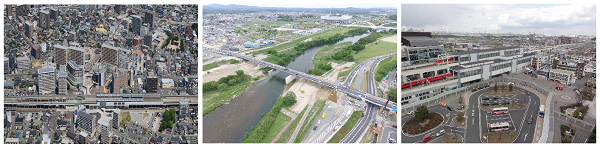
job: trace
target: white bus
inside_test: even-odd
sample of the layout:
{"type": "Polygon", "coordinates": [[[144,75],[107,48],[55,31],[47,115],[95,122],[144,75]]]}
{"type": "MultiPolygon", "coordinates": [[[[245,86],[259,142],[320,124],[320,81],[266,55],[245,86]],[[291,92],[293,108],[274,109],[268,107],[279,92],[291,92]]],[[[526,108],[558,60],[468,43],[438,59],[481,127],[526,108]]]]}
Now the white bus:
{"type": "Polygon", "coordinates": [[[496,122],[498,123],[489,124],[488,126],[489,132],[498,132],[505,131],[509,130],[510,124],[507,122],[496,122]]]}

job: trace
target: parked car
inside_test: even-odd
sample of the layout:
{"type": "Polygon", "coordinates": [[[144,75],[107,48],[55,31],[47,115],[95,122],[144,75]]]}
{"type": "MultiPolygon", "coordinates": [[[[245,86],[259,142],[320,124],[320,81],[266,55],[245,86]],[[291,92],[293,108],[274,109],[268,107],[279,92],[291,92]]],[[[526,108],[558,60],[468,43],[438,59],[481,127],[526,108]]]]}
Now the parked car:
{"type": "Polygon", "coordinates": [[[500,98],[498,97],[493,97],[493,100],[498,100],[500,98]]]}
{"type": "Polygon", "coordinates": [[[448,104],[441,102],[438,104],[441,106],[446,106],[448,104]]]}
{"type": "Polygon", "coordinates": [[[483,103],[480,105],[485,106],[489,106],[489,104],[487,103],[483,103]]]}
{"type": "Polygon", "coordinates": [[[409,115],[413,115],[415,111],[413,110],[408,113],[409,115]]]}
{"type": "Polygon", "coordinates": [[[394,139],[393,138],[389,138],[388,141],[388,143],[396,143],[398,142],[394,139]]]}
{"type": "Polygon", "coordinates": [[[436,132],[436,136],[440,136],[444,134],[445,132],[445,130],[441,129],[443,130],[440,130],[437,134],[436,132]]]}
{"type": "Polygon", "coordinates": [[[494,102],[490,105],[493,106],[498,105],[498,103],[496,102],[494,102]]]}
{"type": "Polygon", "coordinates": [[[314,126],[313,130],[316,130],[317,128],[317,126],[314,126]]]}
{"type": "Polygon", "coordinates": [[[483,97],[482,100],[489,100],[489,97],[483,97]]]}
{"type": "Polygon", "coordinates": [[[556,89],[559,90],[563,90],[564,87],[560,86],[557,86],[556,89]]]}
{"type": "Polygon", "coordinates": [[[473,92],[477,91],[477,89],[472,89],[472,93],[473,92]]]}
{"type": "Polygon", "coordinates": [[[424,143],[430,140],[431,138],[431,136],[430,135],[426,135],[421,141],[420,139],[420,143],[424,143]]]}

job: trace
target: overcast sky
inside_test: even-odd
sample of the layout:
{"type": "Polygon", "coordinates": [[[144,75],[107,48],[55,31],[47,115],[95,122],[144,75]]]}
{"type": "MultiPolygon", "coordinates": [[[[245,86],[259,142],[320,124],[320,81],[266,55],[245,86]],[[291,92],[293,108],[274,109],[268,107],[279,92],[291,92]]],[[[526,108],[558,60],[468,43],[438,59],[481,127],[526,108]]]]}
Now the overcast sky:
{"type": "Polygon", "coordinates": [[[475,5],[455,4],[433,5],[409,4],[401,4],[401,23],[403,27],[418,29],[423,28],[428,32],[433,30],[439,33],[441,24],[444,31],[448,30],[451,32],[470,32],[505,33],[509,32],[516,33],[529,33],[559,35],[596,35],[596,8],[595,4],[575,4],[553,5],[546,4],[538,5],[475,5]]]}

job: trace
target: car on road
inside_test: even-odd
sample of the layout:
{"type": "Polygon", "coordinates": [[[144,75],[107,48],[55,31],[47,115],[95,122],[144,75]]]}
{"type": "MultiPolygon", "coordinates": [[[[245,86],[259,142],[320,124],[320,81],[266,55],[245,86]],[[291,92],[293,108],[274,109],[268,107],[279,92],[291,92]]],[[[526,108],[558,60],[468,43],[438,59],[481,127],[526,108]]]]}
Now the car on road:
{"type": "Polygon", "coordinates": [[[408,113],[410,115],[414,114],[415,111],[413,110],[408,113]]]}
{"type": "Polygon", "coordinates": [[[317,126],[314,126],[313,130],[316,130],[317,128],[317,126]]]}
{"type": "Polygon", "coordinates": [[[388,141],[388,143],[396,143],[398,142],[394,139],[393,138],[389,138],[388,141]]]}
{"type": "Polygon", "coordinates": [[[563,90],[564,87],[560,86],[557,86],[556,89],[559,90],[563,90]]]}
{"type": "Polygon", "coordinates": [[[529,95],[529,91],[526,91],[526,94],[529,95]]]}
{"type": "Polygon", "coordinates": [[[421,141],[420,139],[420,143],[424,143],[430,140],[431,138],[431,136],[430,135],[426,135],[421,141]]]}
{"type": "Polygon", "coordinates": [[[448,104],[441,102],[438,104],[441,106],[446,106],[448,104]]]}
{"type": "Polygon", "coordinates": [[[528,124],[532,124],[530,123],[534,120],[532,120],[532,117],[531,115],[528,121],[528,124]]]}
{"type": "Polygon", "coordinates": [[[444,134],[445,132],[445,130],[441,129],[443,130],[440,130],[437,134],[436,132],[436,136],[440,136],[444,134]]]}
{"type": "Polygon", "coordinates": [[[449,105],[446,106],[449,111],[454,111],[454,108],[449,105]]]}

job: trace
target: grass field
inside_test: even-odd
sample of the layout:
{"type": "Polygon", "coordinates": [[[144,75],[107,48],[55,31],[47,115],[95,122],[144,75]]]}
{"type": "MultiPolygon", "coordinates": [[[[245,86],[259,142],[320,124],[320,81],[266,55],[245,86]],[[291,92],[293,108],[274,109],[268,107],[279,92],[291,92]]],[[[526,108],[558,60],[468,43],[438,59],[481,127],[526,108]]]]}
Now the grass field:
{"type": "Polygon", "coordinates": [[[291,137],[295,129],[298,125],[299,122],[303,116],[305,112],[308,107],[308,104],[300,113],[296,118],[290,125],[287,129],[276,142],[277,143],[287,143],[287,142],[291,137]]]}
{"type": "MultiPolygon", "coordinates": [[[[393,65],[390,63],[394,62],[392,60],[393,57],[389,57],[383,60],[378,64],[376,68],[375,73],[380,72],[378,71],[385,69],[382,67],[386,66],[390,66],[393,65]]],[[[382,80],[377,80],[380,81],[382,80]]]]}
{"type": "Polygon", "coordinates": [[[350,88],[354,87],[354,83],[356,82],[356,77],[358,76],[354,76],[354,77],[351,82],[350,88]]]}
{"type": "Polygon", "coordinates": [[[253,82],[249,82],[249,83],[242,84],[237,86],[228,88],[223,90],[219,90],[206,93],[203,94],[203,116],[209,113],[223,104],[228,102],[232,99],[234,95],[238,95],[242,93],[246,88],[253,84],[253,82]]]}
{"type": "Polygon", "coordinates": [[[305,40],[309,38],[315,39],[322,38],[326,38],[334,35],[337,33],[344,34],[348,31],[352,29],[349,28],[333,28],[335,29],[331,29],[314,34],[309,35],[301,37],[298,38],[293,40],[290,42],[279,45],[274,46],[270,48],[265,49],[258,51],[253,52],[252,54],[266,54],[268,50],[269,50],[273,49],[278,51],[281,50],[293,47],[295,47],[297,43],[303,42],[305,40]]]}
{"type": "Polygon", "coordinates": [[[325,106],[326,102],[325,100],[318,100],[313,107],[312,109],[311,107],[311,111],[307,117],[302,125],[300,132],[299,132],[294,141],[294,143],[301,143],[305,135],[310,129],[311,126],[312,128],[312,124],[317,117],[318,116],[317,114],[322,111],[322,110],[325,106]]]}
{"type": "Polygon", "coordinates": [[[359,64],[364,61],[377,56],[393,53],[397,51],[397,43],[386,42],[384,41],[379,41],[378,44],[374,45],[371,46],[360,52],[354,56],[354,59],[357,64],[359,64]]]}
{"type": "Polygon", "coordinates": [[[337,52],[342,51],[344,47],[348,47],[347,46],[352,44],[353,43],[349,41],[347,42],[341,43],[337,45],[331,45],[321,48],[314,56],[313,61],[312,59],[313,64],[317,64],[319,62],[323,62],[321,61],[327,62],[331,62],[331,61],[335,62],[339,64],[340,63],[344,61],[342,60],[337,60],[337,61],[330,57],[332,56],[337,52]]]}
{"type": "Polygon", "coordinates": [[[149,116],[149,113],[143,113],[143,117],[145,118],[149,116]]]}
{"type": "Polygon", "coordinates": [[[131,121],[131,117],[129,112],[122,112],[120,115],[120,116],[122,119],[120,123],[121,124],[127,126],[130,121],[131,121]]]}
{"type": "Polygon", "coordinates": [[[369,72],[367,72],[369,71],[365,72],[365,76],[363,76],[363,80],[361,82],[360,88],[359,90],[364,92],[368,92],[368,84],[369,72]]]}
{"type": "Polygon", "coordinates": [[[280,112],[279,112],[274,122],[263,139],[259,142],[262,143],[270,143],[285,126],[291,119],[292,118],[288,116],[280,112]]]}
{"type": "Polygon", "coordinates": [[[339,130],[327,143],[339,143],[354,127],[360,118],[361,118],[363,111],[354,111],[348,120],[339,130]]]}

